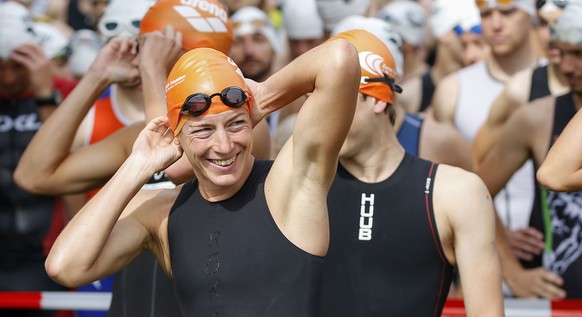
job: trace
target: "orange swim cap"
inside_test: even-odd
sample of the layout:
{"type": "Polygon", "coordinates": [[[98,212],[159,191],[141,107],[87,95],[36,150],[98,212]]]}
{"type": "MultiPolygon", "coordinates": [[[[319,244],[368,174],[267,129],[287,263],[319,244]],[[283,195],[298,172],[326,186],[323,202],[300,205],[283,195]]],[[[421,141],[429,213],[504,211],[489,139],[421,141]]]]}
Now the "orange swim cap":
{"type": "Polygon", "coordinates": [[[368,79],[379,79],[386,78],[394,83],[397,76],[395,62],[387,46],[381,40],[371,33],[362,29],[355,29],[342,32],[330,38],[328,41],[339,39],[344,39],[351,43],[358,51],[361,69],[361,80],[359,88],[360,92],[366,95],[371,96],[390,104],[394,102],[394,86],[399,88],[396,84],[391,85],[385,82],[368,82],[368,79]]]}
{"type": "MultiPolygon", "coordinates": [[[[242,88],[248,96],[248,101],[244,106],[250,113],[250,105],[252,101],[250,94],[246,88],[246,84],[242,73],[238,67],[231,58],[220,52],[211,48],[197,48],[186,53],[176,62],[167,79],[166,86],[166,92],[167,114],[172,129],[177,136],[188,116],[181,115],[180,111],[187,97],[196,93],[203,93],[209,95],[220,92],[227,87],[234,86],[242,88]]],[[[212,98],[212,103],[209,109],[201,115],[220,113],[234,109],[223,104],[219,97],[212,98]]]]}
{"type": "Polygon", "coordinates": [[[162,31],[166,25],[172,25],[176,31],[181,32],[183,37],[183,46],[184,50],[188,51],[195,48],[204,47],[208,47],[213,48],[222,52],[228,54],[234,40],[232,25],[226,8],[218,0],[159,0],[156,4],[152,6],[142,19],[140,26],[140,35],[146,33],[157,31],[162,31]]]}

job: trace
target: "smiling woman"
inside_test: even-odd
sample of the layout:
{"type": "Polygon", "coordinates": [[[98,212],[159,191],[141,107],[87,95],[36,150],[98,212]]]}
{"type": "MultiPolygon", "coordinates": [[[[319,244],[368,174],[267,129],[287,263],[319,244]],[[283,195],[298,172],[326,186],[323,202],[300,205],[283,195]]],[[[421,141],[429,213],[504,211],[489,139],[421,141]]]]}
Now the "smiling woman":
{"type": "Polygon", "coordinates": [[[202,48],[189,51],[178,60],[167,79],[167,117],[154,118],[141,132],[133,146],[132,153],[113,177],[71,221],[58,238],[46,263],[47,270],[54,279],[68,286],[80,285],[118,271],[143,250],[152,251],[167,274],[173,277],[179,304],[184,316],[316,316],[323,256],[327,252],[328,240],[326,197],[335,173],[339,152],[354,115],[360,71],[357,53],[352,45],[343,40],[336,40],[309,51],[263,82],[245,81],[235,63],[219,51],[202,48]],[[252,155],[252,128],[266,116],[309,92],[313,92],[300,110],[292,139],[281,150],[275,161],[258,161],[252,155]],[[197,179],[175,189],[141,192],[141,187],[154,172],[165,169],[184,153],[197,179]]]}

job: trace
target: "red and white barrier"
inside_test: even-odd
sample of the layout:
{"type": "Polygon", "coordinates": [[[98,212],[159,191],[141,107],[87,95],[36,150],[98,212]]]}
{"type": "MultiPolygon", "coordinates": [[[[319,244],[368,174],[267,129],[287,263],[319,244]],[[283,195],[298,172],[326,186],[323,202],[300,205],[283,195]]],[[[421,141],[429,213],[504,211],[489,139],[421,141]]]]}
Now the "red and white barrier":
{"type": "MultiPolygon", "coordinates": [[[[0,309],[17,308],[51,310],[106,310],[109,308],[112,296],[107,292],[0,292],[0,309]]],[[[505,299],[504,303],[506,317],[582,317],[582,300],[564,300],[560,301],[538,300],[516,299],[505,299]]],[[[463,300],[450,300],[446,302],[442,316],[453,317],[465,317],[466,315],[463,300]]]]}
{"type": "Polygon", "coordinates": [[[20,308],[31,309],[54,310],[106,310],[109,308],[112,296],[110,292],[0,292],[0,309],[7,308],[20,308]]]}
{"type": "MultiPolygon", "coordinates": [[[[544,300],[522,299],[504,299],[505,315],[507,317],[582,317],[582,300],[568,300],[554,301],[544,300]]],[[[443,310],[442,316],[453,317],[465,317],[466,313],[464,308],[464,304],[462,300],[447,300],[446,304],[443,310]]]]}

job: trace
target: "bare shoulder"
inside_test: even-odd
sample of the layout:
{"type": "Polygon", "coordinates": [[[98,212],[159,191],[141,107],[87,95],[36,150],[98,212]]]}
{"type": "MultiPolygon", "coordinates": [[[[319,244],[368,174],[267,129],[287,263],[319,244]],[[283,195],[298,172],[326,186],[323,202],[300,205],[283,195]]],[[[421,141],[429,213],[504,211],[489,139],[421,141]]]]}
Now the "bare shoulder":
{"type": "Polygon", "coordinates": [[[432,101],[432,107],[434,110],[434,116],[437,121],[451,123],[449,124],[454,124],[454,114],[457,101],[458,91],[458,73],[455,72],[442,79],[436,87],[432,101]]]}
{"type": "Polygon", "coordinates": [[[467,171],[463,169],[444,164],[440,164],[435,177],[434,190],[434,194],[433,199],[437,205],[445,208],[450,217],[460,211],[464,214],[471,213],[472,211],[479,210],[483,203],[491,202],[491,196],[483,181],[479,176],[472,172],[467,171]]]}
{"type": "Polygon", "coordinates": [[[152,252],[167,273],[171,275],[171,269],[169,248],[168,233],[167,229],[170,211],[183,185],[170,189],[140,190],[131,201],[120,219],[124,218],[130,221],[136,221],[147,230],[149,237],[145,242],[145,248],[152,252]]]}
{"type": "Polygon", "coordinates": [[[152,235],[156,236],[160,233],[160,229],[164,228],[163,224],[167,224],[169,213],[182,187],[182,185],[172,189],[156,189],[140,190],[129,203],[122,215],[119,219],[130,218],[136,220],[144,226],[152,235]]]}

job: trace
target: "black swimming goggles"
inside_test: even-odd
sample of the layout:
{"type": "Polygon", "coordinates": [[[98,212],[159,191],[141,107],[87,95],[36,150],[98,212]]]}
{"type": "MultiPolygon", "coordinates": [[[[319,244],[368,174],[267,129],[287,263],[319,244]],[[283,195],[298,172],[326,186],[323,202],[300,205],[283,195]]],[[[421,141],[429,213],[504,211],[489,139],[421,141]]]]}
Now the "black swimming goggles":
{"type": "Polygon", "coordinates": [[[212,102],[212,98],[219,96],[224,105],[234,108],[239,108],[248,101],[248,97],[244,90],[236,86],[231,86],[224,89],[219,93],[216,93],[209,95],[202,93],[197,93],[190,95],[186,98],[180,111],[182,115],[198,116],[206,111],[210,108],[212,102]]]}
{"type": "MultiPolygon", "coordinates": [[[[557,7],[563,9],[567,6],[568,2],[568,0],[552,0],[549,2],[551,2],[557,7]]],[[[547,1],[545,0],[537,0],[536,3],[536,7],[538,10],[540,9],[545,5],[547,1]]]]}
{"type": "Polygon", "coordinates": [[[396,93],[402,93],[403,89],[398,85],[395,83],[394,79],[391,78],[385,75],[383,76],[385,77],[377,78],[371,78],[366,76],[362,76],[361,79],[360,84],[364,84],[372,82],[379,82],[384,83],[391,87],[392,91],[396,93]]]}

